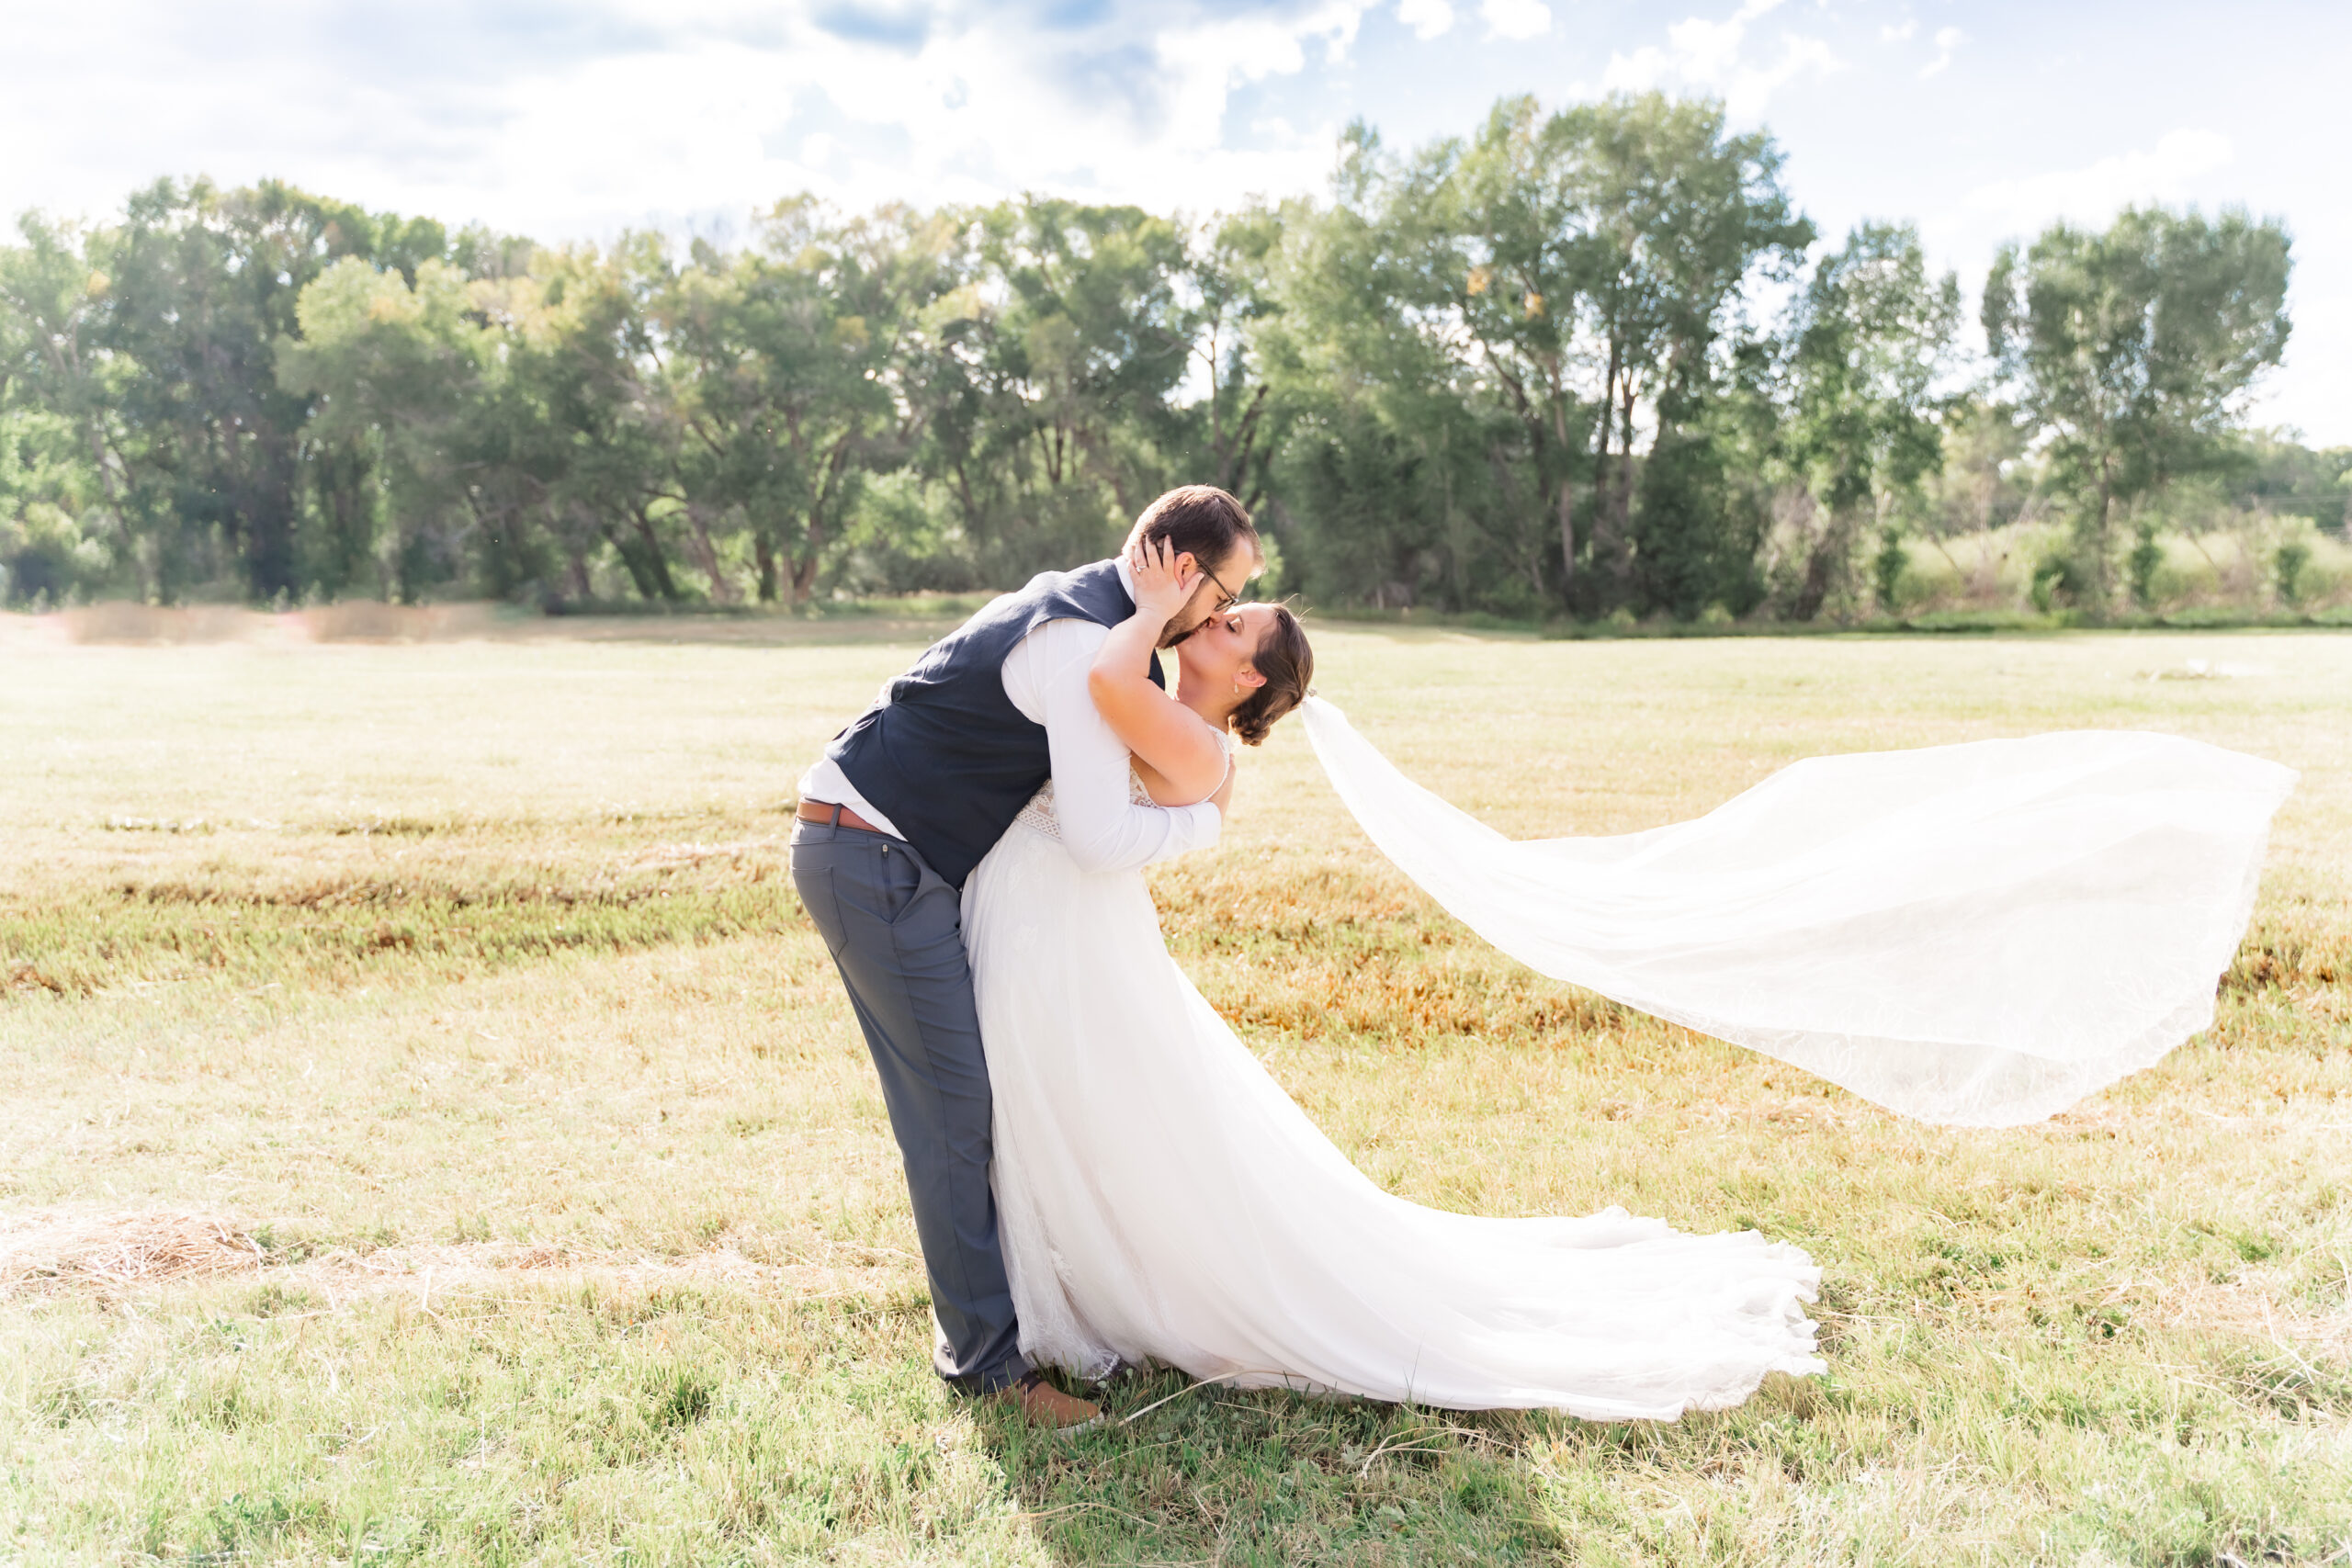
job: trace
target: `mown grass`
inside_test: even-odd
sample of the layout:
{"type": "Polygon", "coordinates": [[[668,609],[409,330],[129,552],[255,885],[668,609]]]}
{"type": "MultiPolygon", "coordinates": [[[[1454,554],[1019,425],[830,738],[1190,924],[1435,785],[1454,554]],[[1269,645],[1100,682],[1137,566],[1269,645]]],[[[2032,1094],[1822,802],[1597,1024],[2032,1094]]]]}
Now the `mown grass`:
{"type": "Polygon", "coordinates": [[[31,1222],[187,1210],[223,1217],[260,1261],[155,1282],[0,1271],[0,1552],[28,1561],[1244,1562],[2322,1562],[2352,1549],[2352,638],[2334,636],[1586,643],[1344,627],[1320,634],[1321,687],[1418,778],[1516,835],[1623,830],[1698,813],[1802,754],[2085,725],[2163,727],[2303,767],[2216,1030],[2160,1066],[2044,1126],[1988,1134],[1907,1124],[1797,1073],[1532,976],[1463,933],[1376,857],[1330,795],[1295,730],[1250,758],[1243,808],[1220,849],[1153,874],[1177,955],[1352,1159],[1416,1201],[1485,1213],[1586,1212],[1614,1201],[1702,1230],[1756,1224],[1823,1262],[1826,1378],[1774,1382],[1742,1409],[1657,1427],[1325,1404],[1156,1380],[1110,1396],[1128,1424],[1057,1443],[940,1391],[895,1150],[835,981],[782,875],[793,773],[909,649],[575,643],[0,651],[0,1257],[31,1222]]]}

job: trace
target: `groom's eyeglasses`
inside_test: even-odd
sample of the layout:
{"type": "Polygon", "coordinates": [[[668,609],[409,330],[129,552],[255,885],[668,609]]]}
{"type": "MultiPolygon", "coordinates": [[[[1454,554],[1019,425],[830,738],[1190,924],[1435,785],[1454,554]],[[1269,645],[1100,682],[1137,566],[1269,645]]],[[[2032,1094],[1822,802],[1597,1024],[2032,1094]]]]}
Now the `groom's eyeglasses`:
{"type": "Polygon", "coordinates": [[[1238,603],[1238,596],[1226,586],[1218,577],[1204,564],[1201,569],[1204,573],[1218,590],[1221,596],[1213,607],[1212,614],[1223,614],[1238,603]]]}

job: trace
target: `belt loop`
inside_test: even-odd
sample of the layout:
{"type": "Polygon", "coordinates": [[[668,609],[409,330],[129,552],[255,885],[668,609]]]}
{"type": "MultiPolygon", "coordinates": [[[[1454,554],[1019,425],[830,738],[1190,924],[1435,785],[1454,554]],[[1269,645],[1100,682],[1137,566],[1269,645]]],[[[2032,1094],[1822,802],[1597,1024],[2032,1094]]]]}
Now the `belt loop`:
{"type": "Polygon", "coordinates": [[[843,807],[841,803],[831,803],[832,808],[831,812],[831,826],[837,831],[839,831],[843,807]]]}

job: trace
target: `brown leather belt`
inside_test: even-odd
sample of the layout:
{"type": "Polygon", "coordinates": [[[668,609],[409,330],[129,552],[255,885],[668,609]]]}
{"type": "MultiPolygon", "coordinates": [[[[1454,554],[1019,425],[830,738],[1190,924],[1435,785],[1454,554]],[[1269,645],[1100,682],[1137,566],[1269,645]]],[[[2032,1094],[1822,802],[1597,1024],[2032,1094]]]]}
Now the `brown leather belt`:
{"type": "Polygon", "coordinates": [[[876,833],[883,831],[844,806],[803,799],[798,805],[796,815],[799,820],[838,827],[845,827],[876,833]]]}

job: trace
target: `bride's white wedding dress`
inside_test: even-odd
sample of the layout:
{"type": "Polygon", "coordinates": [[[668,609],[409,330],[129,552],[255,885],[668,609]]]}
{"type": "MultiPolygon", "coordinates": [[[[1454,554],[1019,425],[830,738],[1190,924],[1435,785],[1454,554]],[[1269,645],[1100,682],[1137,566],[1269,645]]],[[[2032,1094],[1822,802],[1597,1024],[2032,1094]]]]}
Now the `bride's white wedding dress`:
{"type": "MultiPolygon", "coordinates": [[[[995,1096],[996,1194],[1024,1350],[1035,1360],[1097,1374],[1120,1359],[1156,1359],[1200,1376],[1455,1407],[1550,1406],[1597,1418],[1659,1417],[1739,1403],[1770,1371],[1818,1371],[1804,1315],[1819,1273],[1801,1252],[1750,1233],[1693,1236],[1614,1209],[1583,1219],[1484,1219],[1425,1209],[1381,1191],[1324,1138],[1174,967],[1139,873],[1083,874],[1057,841],[1048,785],[967,884],[965,929],[995,1096]]],[[[1327,703],[1308,698],[1305,724],[1336,789],[1381,851],[1463,922],[1537,970],[1807,1068],[1903,1113],[1939,1122],[2004,1126],[2045,1118],[2154,1061],[2211,1021],[2215,986],[2248,924],[2270,820],[2296,776],[2280,765],[2176,737],[2105,730],[1807,760],[1693,821],[1621,837],[1512,842],[1403,777],[1327,703]]]]}
{"type": "Polygon", "coordinates": [[[1696,1235],[1612,1208],[1585,1218],[1482,1218],[1424,1208],[1381,1190],[1327,1140],[1190,984],[1168,954],[1142,874],[1081,872],[1057,838],[1049,784],[975,871],[966,887],[964,924],[995,1101],[995,1193],[1023,1349],[1033,1360],[1096,1377],[1122,1359],[1168,1363],[1199,1378],[1457,1408],[1553,1407],[1594,1419],[1661,1418],[1741,1403],[1770,1371],[1822,1371],[1802,1303],[1813,1299],[1820,1272],[1800,1250],[1749,1232],[1696,1235]]]}

